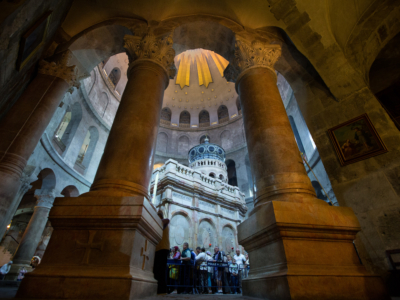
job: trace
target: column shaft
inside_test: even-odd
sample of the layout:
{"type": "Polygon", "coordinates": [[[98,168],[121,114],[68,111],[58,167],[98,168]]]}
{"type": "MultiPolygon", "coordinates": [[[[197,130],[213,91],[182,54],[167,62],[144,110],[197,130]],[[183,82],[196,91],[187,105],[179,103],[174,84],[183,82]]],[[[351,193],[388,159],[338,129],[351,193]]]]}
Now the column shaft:
{"type": "Polygon", "coordinates": [[[115,190],[119,190],[121,193],[132,196],[136,195],[147,196],[147,190],[153,167],[153,160],[164,91],[168,82],[165,70],[157,64],[150,61],[141,61],[132,66],[129,73],[129,78],[106,145],[91,191],[102,191],[101,194],[112,192],[115,196],[115,190]]]}
{"type": "Polygon", "coordinates": [[[20,178],[30,156],[34,150],[42,135],[66,92],[72,85],[76,85],[77,70],[75,66],[69,67],[66,66],[71,55],[70,51],[63,54],[57,64],[44,61],[40,62],[39,73],[10,110],[0,122],[0,134],[1,138],[0,143],[0,233],[3,233],[7,225],[5,215],[17,193],[20,185],[20,178]]]}
{"type": "Polygon", "coordinates": [[[270,68],[260,67],[246,70],[241,74],[237,82],[237,89],[241,100],[247,143],[249,150],[249,158],[254,180],[255,206],[274,200],[297,202],[305,202],[316,201],[315,192],[305,170],[279,91],[276,84],[276,74],[270,68]]]}
{"type": "Polygon", "coordinates": [[[37,247],[47,223],[48,219],[50,208],[37,206],[34,208],[34,212],[26,229],[23,236],[15,255],[13,258],[13,262],[16,264],[22,264],[29,265],[37,247]]]}

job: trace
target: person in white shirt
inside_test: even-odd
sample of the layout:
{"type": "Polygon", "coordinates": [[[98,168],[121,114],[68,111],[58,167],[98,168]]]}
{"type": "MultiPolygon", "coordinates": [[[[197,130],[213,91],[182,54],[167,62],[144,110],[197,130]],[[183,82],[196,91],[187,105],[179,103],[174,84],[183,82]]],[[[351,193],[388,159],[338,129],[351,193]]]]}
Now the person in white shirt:
{"type": "MultiPolygon", "coordinates": [[[[211,280],[212,282],[212,277],[214,269],[212,266],[208,266],[207,268],[208,274],[208,287],[209,287],[208,291],[210,295],[212,292],[211,287],[212,285],[211,280]]],[[[214,260],[212,256],[210,251],[208,251],[206,252],[207,256],[207,261],[212,261],[214,260]]]]}
{"type": "Polygon", "coordinates": [[[196,265],[201,265],[199,266],[200,272],[200,279],[201,293],[206,294],[208,293],[207,289],[207,285],[208,273],[207,266],[208,256],[207,256],[205,248],[201,248],[201,253],[197,255],[195,261],[196,261],[196,265]]]}
{"type": "Polygon", "coordinates": [[[243,270],[243,265],[245,264],[246,260],[245,256],[242,254],[241,254],[239,249],[236,250],[236,255],[233,256],[233,260],[235,260],[237,265],[238,265],[239,271],[238,279],[239,281],[239,286],[240,288],[242,284],[243,270]]]}

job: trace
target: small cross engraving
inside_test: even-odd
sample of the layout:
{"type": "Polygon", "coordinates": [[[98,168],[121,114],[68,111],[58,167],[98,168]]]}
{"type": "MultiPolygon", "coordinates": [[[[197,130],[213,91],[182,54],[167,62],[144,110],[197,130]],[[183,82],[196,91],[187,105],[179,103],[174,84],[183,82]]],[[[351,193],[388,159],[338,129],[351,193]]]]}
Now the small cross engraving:
{"type": "Polygon", "coordinates": [[[88,243],[84,243],[77,241],[76,242],[77,245],[82,247],[78,247],[75,249],[80,249],[84,248],[85,249],[85,253],[82,259],[81,264],[85,264],[85,265],[89,264],[89,260],[91,251],[92,249],[96,249],[101,251],[103,250],[104,242],[105,241],[102,241],[98,243],[93,243],[94,236],[95,236],[97,231],[95,230],[89,230],[89,238],[88,243]]]}
{"type": "Polygon", "coordinates": [[[143,247],[141,248],[141,252],[140,256],[143,256],[142,270],[144,270],[145,267],[145,263],[146,259],[149,260],[149,255],[148,257],[149,253],[147,247],[148,246],[148,242],[146,239],[145,243],[145,247],[143,247]]]}

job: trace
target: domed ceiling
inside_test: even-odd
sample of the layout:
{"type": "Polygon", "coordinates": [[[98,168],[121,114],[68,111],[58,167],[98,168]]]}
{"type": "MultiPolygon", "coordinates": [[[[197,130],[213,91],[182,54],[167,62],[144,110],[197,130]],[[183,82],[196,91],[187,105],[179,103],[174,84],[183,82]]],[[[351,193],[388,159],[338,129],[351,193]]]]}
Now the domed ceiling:
{"type": "MultiPolygon", "coordinates": [[[[171,79],[169,85],[164,94],[163,107],[171,109],[171,126],[179,126],[179,119],[182,112],[190,114],[190,127],[194,128],[198,127],[199,121],[199,113],[205,110],[209,113],[210,125],[214,125],[218,124],[218,108],[222,105],[226,106],[230,119],[239,116],[237,105],[237,100],[238,96],[235,90],[234,83],[227,82],[223,75],[223,73],[228,64],[227,60],[212,51],[201,49],[194,50],[188,50],[180,54],[175,57],[175,63],[177,70],[175,78],[171,79]]],[[[117,95],[122,94],[126,86],[127,78],[128,59],[126,53],[121,53],[107,59],[103,67],[107,74],[111,74],[117,67],[120,71],[120,78],[115,87],[115,91],[118,91],[117,95]]]]}

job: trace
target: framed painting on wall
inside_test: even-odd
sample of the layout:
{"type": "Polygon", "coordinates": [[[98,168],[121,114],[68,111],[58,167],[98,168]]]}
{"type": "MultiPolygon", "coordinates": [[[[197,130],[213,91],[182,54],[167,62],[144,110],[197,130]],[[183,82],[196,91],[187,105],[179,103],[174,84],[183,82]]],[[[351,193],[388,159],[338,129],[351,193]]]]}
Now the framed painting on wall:
{"type": "Polygon", "coordinates": [[[44,44],[47,33],[49,23],[52,11],[48,11],[31,27],[28,30],[21,38],[20,46],[16,66],[19,72],[26,64],[37,52],[44,44]]]}
{"type": "Polygon", "coordinates": [[[359,161],[384,153],[388,151],[369,118],[367,114],[364,114],[360,116],[336,126],[328,130],[329,136],[333,144],[342,166],[344,166],[359,161]]]}

